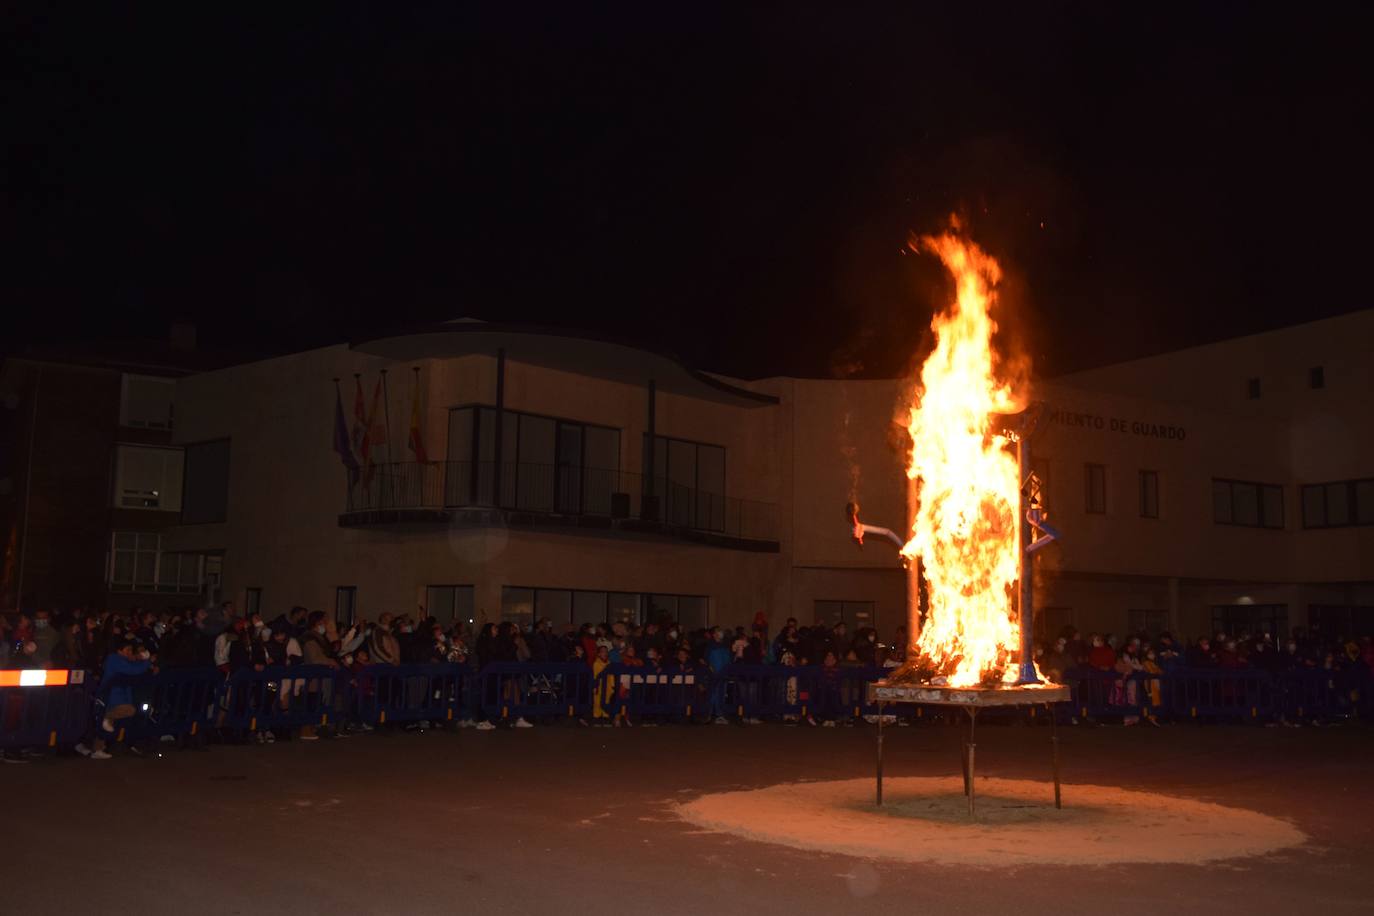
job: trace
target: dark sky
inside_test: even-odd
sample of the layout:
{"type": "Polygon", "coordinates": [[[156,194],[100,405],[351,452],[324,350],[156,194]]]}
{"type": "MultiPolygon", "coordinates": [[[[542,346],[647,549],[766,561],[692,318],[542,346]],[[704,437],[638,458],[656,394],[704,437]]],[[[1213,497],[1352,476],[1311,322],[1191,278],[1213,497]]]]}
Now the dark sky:
{"type": "Polygon", "coordinates": [[[673,351],[699,366],[742,375],[898,372],[913,357],[942,289],[933,263],[902,252],[909,232],[935,229],[955,210],[1007,269],[1011,321],[1042,372],[1050,373],[1364,307],[1371,202],[1369,14],[1359,5],[1186,4],[893,4],[881,14],[799,5],[706,11],[693,6],[470,5],[275,3],[214,18],[197,4],[3,14],[3,294],[12,343],[162,335],[173,318],[197,322],[203,347],[280,351],[461,315],[595,329],[673,351]]]}

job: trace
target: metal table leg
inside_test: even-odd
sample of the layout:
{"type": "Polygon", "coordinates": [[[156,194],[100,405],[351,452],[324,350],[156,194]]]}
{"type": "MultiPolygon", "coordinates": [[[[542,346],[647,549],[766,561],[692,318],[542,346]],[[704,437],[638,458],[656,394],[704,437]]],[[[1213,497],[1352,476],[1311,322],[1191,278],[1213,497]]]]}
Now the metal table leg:
{"type": "Polygon", "coordinates": [[[1055,809],[1061,809],[1060,758],[1059,740],[1057,734],[1057,715],[1053,705],[1047,703],[1046,707],[1051,720],[1052,763],[1054,790],[1055,809]]]}
{"type": "Polygon", "coordinates": [[[880,702],[877,706],[878,711],[877,730],[876,790],[876,806],[882,806],[883,802],[883,713],[884,705],[880,702]]]}
{"type": "Polygon", "coordinates": [[[966,786],[970,821],[976,819],[975,806],[976,787],[975,783],[976,765],[976,708],[968,708],[969,722],[969,732],[966,756],[966,786]]]}

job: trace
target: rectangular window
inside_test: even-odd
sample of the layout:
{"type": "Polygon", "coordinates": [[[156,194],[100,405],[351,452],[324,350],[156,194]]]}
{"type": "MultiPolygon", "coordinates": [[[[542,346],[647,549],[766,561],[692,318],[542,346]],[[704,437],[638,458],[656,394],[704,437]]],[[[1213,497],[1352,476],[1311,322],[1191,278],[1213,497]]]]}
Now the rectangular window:
{"type": "Polygon", "coordinates": [[[341,625],[348,626],[356,621],[356,598],[357,590],[356,586],[338,586],[336,590],[335,620],[341,625]]]}
{"type": "Polygon", "coordinates": [[[1324,378],[1324,368],[1320,366],[1309,368],[1309,387],[1313,389],[1321,389],[1325,387],[1324,378]]]}
{"type": "Polygon", "coordinates": [[[1317,528],[1363,526],[1374,524],[1374,479],[1359,480],[1303,485],[1302,492],[1303,524],[1305,528],[1317,528]]]}
{"type": "Polygon", "coordinates": [[[120,425],[133,428],[168,430],[172,428],[173,397],[175,389],[175,380],[166,378],[126,374],[122,376],[121,393],[120,425]]]}
{"type": "Polygon", "coordinates": [[[1107,510],[1106,483],[1106,467],[1099,464],[1085,464],[1085,511],[1090,514],[1105,514],[1107,510]]]}
{"type": "Polygon", "coordinates": [[[456,623],[471,623],[475,618],[474,585],[431,585],[426,587],[426,613],[446,626],[456,623]]]}
{"type": "Polygon", "coordinates": [[[1287,605],[1282,604],[1217,605],[1212,607],[1212,631],[1239,638],[1269,633],[1277,639],[1284,638],[1288,633],[1287,605]]]}
{"type": "Polygon", "coordinates": [[[815,600],[814,605],[815,619],[832,625],[843,621],[853,629],[861,627],[877,625],[876,618],[875,603],[871,601],[839,600],[815,600]]]}
{"type": "Polygon", "coordinates": [[[118,445],[116,449],[115,490],[113,503],[114,507],[168,511],[178,511],[182,505],[182,468],[183,456],[182,449],[127,445],[118,445]]]}
{"type": "MultiPolygon", "coordinates": [[[[726,454],[724,447],[663,436],[655,436],[653,442],[652,470],[646,467],[645,472],[651,476],[652,493],[658,498],[660,517],[670,524],[706,531],[721,531],[725,530],[726,454]]],[[[648,437],[646,433],[645,463],[648,463],[648,437]]]]}
{"type": "Polygon", "coordinates": [[[1219,524],[1276,529],[1284,529],[1283,487],[1276,485],[1213,478],[1212,487],[1213,515],[1215,523],[1219,524]]]}
{"type": "Polygon", "coordinates": [[[502,595],[502,619],[514,621],[526,625],[542,619],[549,619],[558,631],[571,624],[578,626],[584,623],[600,624],[619,621],[633,625],[641,622],[641,596],[635,593],[613,592],[598,590],[554,589],[519,587],[504,587],[502,595]]]}
{"type": "Polygon", "coordinates": [[[1374,606],[1349,606],[1309,605],[1309,628],[1312,633],[1328,640],[1344,637],[1348,638],[1357,637],[1374,632],[1374,606]]]}
{"type": "Polygon", "coordinates": [[[496,411],[493,407],[471,406],[451,409],[449,421],[449,444],[444,493],[449,505],[497,506],[536,512],[606,515],[611,511],[611,494],[619,489],[620,430],[510,410],[502,411],[500,493],[496,494],[496,411]]]}
{"type": "Polygon", "coordinates": [[[185,446],[185,494],[181,520],[183,524],[199,524],[226,522],[229,484],[230,439],[221,439],[185,446]]]}
{"type": "Polygon", "coordinates": [[[1169,610],[1147,609],[1129,609],[1128,614],[1128,633],[1132,635],[1144,634],[1152,640],[1169,628],[1169,610]]]}
{"type": "Polygon", "coordinates": [[[202,590],[204,557],[199,554],[166,553],[161,550],[160,535],[156,533],[124,531],[112,533],[108,575],[108,584],[111,591],[182,594],[197,594],[202,590]]]}
{"type": "Polygon", "coordinates": [[[1261,380],[1257,377],[1252,377],[1247,380],[1247,398],[1253,400],[1261,398],[1261,380]]]}
{"type": "Polygon", "coordinates": [[[1149,470],[1141,470],[1139,475],[1140,491],[1140,517],[1157,520],[1160,516],[1159,476],[1157,471],[1149,470]]]}
{"type": "Polygon", "coordinates": [[[263,589],[260,587],[248,587],[245,592],[245,615],[249,617],[253,615],[262,613],[262,595],[263,589]]]}

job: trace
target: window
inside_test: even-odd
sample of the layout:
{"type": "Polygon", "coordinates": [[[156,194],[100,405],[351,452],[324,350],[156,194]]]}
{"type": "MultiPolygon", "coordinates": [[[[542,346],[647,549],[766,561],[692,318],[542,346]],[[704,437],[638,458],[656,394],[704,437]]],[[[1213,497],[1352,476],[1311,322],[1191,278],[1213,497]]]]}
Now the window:
{"type": "Polygon", "coordinates": [[[335,620],[342,625],[350,625],[356,621],[356,596],[357,590],[356,586],[338,586],[336,590],[335,620]]]}
{"type": "Polygon", "coordinates": [[[182,465],[183,457],[181,449],[126,445],[119,445],[116,449],[115,491],[113,503],[115,507],[169,511],[178,511],[182,504],[182,465]]]}
{"type": "Polygon", "coordinates": [[[1140,514],[1142,518],[1156,519],[1160,517],[1159,475],[1157,471],[1149,470],[1141,470],[1139,474],[1140,494],[1140,514]]]}
{"type": "Polygon", "coordinates": [[[814,602],[815,619],[831,625],[843,621],[854,628],[877,625],[874,601],[820,600],[814,602]]]}
{"type": "Polygon", "coordinates": [[[1309,627],[1313,634],[1329,639],[1340,637],[1360,637],[1374,634],[1374,606],[1347,606],[1309,605],[1309,627]]]}
{"type": "Polygon", "coordinates": [[[1374,478],[1321,484],[1303,485],[1302,492],[1303,524],[1305,528],[1324,528],[1374,525],[1374,478]]]}
{"type": "Polygon", "coordinates": [[[125,374],[122,378],[120,424],[126,427],[167,430],[172,428],[173,395],[175,388],[175,380],[165,378],[125,374]]]}
{"type": "Polygon", "coordinates": [[[634,593],[588,590],[505,587],[502,594],[502,619],[527,625],[541,619],[547,619],[560,628],[570,624],[579,626],[584,623],[599,624],[618,621],[633,625],[641,622],[642,595],[634,593]]]}
{"type": "Polygon", "coordinates": [[[1213,478],[1212,493],[1214,523],[1218,524],[1279,529],[1284,528],[1283,487],[1276,485],[1213,478]]]}
{"type": "Polygon", "coordinates": [[[255,614],[262,613],[262,587],[248,587],[245,593],[245,616],[250,617],[255,614]]]}
{"type": "Polygon", "coordinates": [[[1106,514],[1106,467],[1098,464],[1085,464],[1085,512],[1092,514],[1106,514]]]}
{"type": "MultiPolygon", "coordinates": [[[[659,499],[660,517],[671,524],[707,531],[723,531],[725,527],[725,449],[719,446],[655,435],[653,443],[653,469],[645,468],[651,479],[652,494],[659,499]]],[[[645,462],[649,460],[646,434],[645,462]]]]}
{"type": "Polygon", "coordinates": [[[1261,398],[1261,380],[1257,377],[1252,377],[1247,380],[1247,399],[1254,400],[1261,398]]]}
{"type": "Polygon", "coordinates": [[[473,406],[450,410],[445,494],[448,505],[495,505],[545,513],[610,515],[611,494],[619,489],[620,430],[509,410],[503,411],[499,500],[496,491],[496,411],[493,407],[473,406]]]}
{"type": "Polygon", "coordinates": [[[1232,637],[1238,637],[1259,635],[1267,632],[1279,638],[1288,634],[1287,606],[1282,604],[1263,605],[1259,604],[1221,605],[1212,607],[1212,632],[1220,632],[1232,637]]]}
{"type": "Polygon", "coordinates": [[[1144,634],[1151,639],[1157,638],[1159,634],[1169,629],[1169,610],[1147,609],[1129,609],[1128,614],[1128,633],[1133,635],[1144,634]]]}
{"type": "Polygon", "coordinates": [[[181,507],[183,525],[226,522],[229,476],[230,440],[222,439],[185,446],[186,475],[184,503],[181,507]]]}
{"type": "Polygon", "coordinates": [[[661,623],[666,620],[676,622],[685,633],[705,628],[709,623],[708,604],[706,596],[650,594],[648,598],[649,607],[648,620],[661,623]]]}
{"type": "Polygon", "coordinates": [[[203,577],[203,557],[198,554],[165,553],[161,549],[160,535],[156,533],[124,531],[112,533],[108,581],[110,591],[189,594],[201,592],[203,577]]]}
{"type": "Polygon", "coordinates": [[[426,590],[426,612],[442,623],[469,623],[475,620],[474,598],[475,590],[473,585],[429,585],[426,590]]]}
{"type": "Polygon", "coordinates": [[[1309,369],[1308,381],[1310,389],[1322,389],[1325,387],[1324,376],[1324,367],[1318,366],[1309,369]]]}

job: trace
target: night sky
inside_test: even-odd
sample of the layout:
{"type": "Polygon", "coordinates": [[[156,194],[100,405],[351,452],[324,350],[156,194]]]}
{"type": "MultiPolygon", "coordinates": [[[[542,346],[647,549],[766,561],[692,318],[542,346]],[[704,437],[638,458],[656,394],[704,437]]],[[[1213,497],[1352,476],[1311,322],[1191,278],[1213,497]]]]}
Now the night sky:
{"type": "Polygon", "coordinates": [[[1369,18],[1361,6],[1101,4],[893,4],[881,14],[799,5],[706,11],[695,6],[470,5],[276,3],[215,18],[198,4],[3,12],[3,236],[7,347],[163,335],[170,320],[195,321],[205,349],[275,353],[458,316],[581,327],[672,351],[700,367],[746,376],[899,373],[921,346],[931,309],[946,294],[935,263],[904,252],[909,233],[935,230],[955,211],[1008,271],[1008,324],[1046,375],[1369,306],[1365,270],[1371,203],[1369,18]]]}

